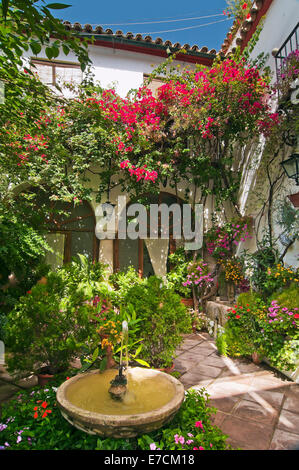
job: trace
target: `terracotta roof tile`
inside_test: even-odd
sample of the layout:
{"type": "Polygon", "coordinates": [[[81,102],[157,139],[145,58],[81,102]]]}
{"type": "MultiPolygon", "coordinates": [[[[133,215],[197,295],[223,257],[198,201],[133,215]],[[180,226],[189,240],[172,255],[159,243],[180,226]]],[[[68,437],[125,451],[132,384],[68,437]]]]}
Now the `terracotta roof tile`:
{"type": "Polygon", "coordinates": [[[169,40],[162,41],[164,40],[160,37],[153,39],[149,34],[144,37],[140,33],[134,34],[131,32],[124,33],[120,30],[115,31],[114,33],[112,29],[108,28],[105,31],[102,26],[98,25],[93,28],[91,24],[86,24],[83,26],[77,22],[72,24],[68,21],[64,21],[65,28],[69,30],[72,29],[80,33],[83,33],[107,36],[112,36],[116,39],[121,38],[131,41],[137,41],[141,43],[145,43],[167,48],[169,47],[177,50],[184,49],[190,53],[212,55],[210,56],[215,56],[217,53],[215,49],[211,49],[209,52],[209,48],[205,46],[200,48],[198,45],[193,45],[192,47],[188,44],[181,45],[179,42],[173,43],[169,40]]]}
{"type": "Polygon", "coordinates": [[[249,32],[254,29],[254,23],[261,9],[267,4],[267,0],[255,0],[255,1],[249,12],[250,17],[244,19],[242,25],[238,27],[238,20],[236,19],[233,24],[230,30],[227,34],[227,37],[225,38],[221,47],[222,53],[227,54],[229,50],[233,52],[236,50],[235,44],[238,46],[243,46],[247,43],[244,42],[249,32]],[[237,31],[234,37],[232,37],[232,33],[236,30],[237,27],[237,31]]]}

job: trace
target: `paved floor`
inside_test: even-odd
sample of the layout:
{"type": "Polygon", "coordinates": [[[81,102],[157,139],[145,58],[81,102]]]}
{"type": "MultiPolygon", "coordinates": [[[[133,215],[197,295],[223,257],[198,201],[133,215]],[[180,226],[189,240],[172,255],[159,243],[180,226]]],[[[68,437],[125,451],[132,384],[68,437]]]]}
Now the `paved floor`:
{"type": "Polygon", "coordinates": [[[291,381],[262,363],[260,367],[245,359],[232,359],[219,356],[213,339],[206,333],[198,333],[191,335],[186,335],[175,360],[175,369],[182,374],[180,378],[186,389],[204,387],[210,395],[210,404],[218,409],[213,421],[223,432],[229,436],[228,442],[235,448],[240,448],[244,450],[286,450],[299,449],[299,385],[291,381]]]}
{"type": "MultiPolygon", "coordinates": [[[[299,385],[275,372],[265,365],[258,366],[244,359],[232,359],[219,356],[213,339],[206,333],[198,333],[190,335],[186,335],[175,360],[175,370],[181,373],[180,379],[186,388],[205,388],[211,397],[210,405],[218,409],[213,421],[223,432],[229,436],[228,442],[235,448],[240,448],[244,450],[280,450],[299,449],[299,385]]],[[[4,368],[0,365],[0,406],[21,390],[16,384],[12,384],[12,378],[6,372],[4,368]]],[[[37,384],[37,378],[33,376],[17,382],[19,386],[29,388],[37,384]]]]}

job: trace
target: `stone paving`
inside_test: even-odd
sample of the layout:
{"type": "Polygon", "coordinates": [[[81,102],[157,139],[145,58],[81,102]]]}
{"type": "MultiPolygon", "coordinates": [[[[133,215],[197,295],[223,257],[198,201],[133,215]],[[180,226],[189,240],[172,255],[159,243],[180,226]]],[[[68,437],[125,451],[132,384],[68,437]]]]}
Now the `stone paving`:
{"type": "Polygon", "coordinates": [[[185,388],[205,388],[210,396],[210,405],[218,409],[213,421],[225,434],[229,436],[228,441],[234,449],[251,450],[299,450],[299,385],[263,364],[258,366],[249,360],[223,357],[218,355],[214,339],[206,333],[198,333],[190,335],[186,335],[183,343],[177,351],[177,357],[175,361],[175,370],[182,374],[179,380],[184,384],[185,388]]]}
{"type": "MultiPolygon", "coordinates": [[[[190,335],[185,335],[184,341],[177,351],[177,356],[175,360],[175,370],[181,373],[180,380],[184,385],[185,389],[192,388],[205,388],[210,396],[210,405],[218,409],[213,419],[213,423],[229,436],[228,441],[234,449],[251,450],[299,450],[299,385],[282,376],[265,365],[258,366],[248,360],[223,357],[218,356],[215,341],[206,333],[197,333],[190,335]]],[[[0,365],[0,419],[2,405],[22,389],[37,385],[37,378],[33,376],[22,379],[15,383],[4,367],[0,365]]]]}

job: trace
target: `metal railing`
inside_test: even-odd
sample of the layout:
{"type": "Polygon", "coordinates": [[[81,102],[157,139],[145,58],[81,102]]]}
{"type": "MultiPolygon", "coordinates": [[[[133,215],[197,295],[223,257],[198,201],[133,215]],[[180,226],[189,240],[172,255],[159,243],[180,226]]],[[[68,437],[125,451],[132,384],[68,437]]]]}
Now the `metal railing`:
{"type": "Polygon", "coordinates": [[[298,49],[298,33],[299,21],[293,30],[280,48],[275,54],[275,58],[276,68],[277,79],[279,79],[280,74],[282,70],[284,67],[286,58],[288,57],[290,53],[298,49]]]}

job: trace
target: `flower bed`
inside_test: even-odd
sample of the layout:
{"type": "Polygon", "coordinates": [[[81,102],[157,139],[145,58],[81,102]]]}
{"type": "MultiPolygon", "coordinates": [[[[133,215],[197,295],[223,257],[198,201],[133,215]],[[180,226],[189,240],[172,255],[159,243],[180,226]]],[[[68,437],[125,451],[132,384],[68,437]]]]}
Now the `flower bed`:
{"type": "Polygon", "coordinates": [[[277,300],[272,300],[271,305],[266,305],[262,300],[257,297],[253,297],[250,303],[244,304],[238,303],[228,311],[227,321],[223,329],[219,335],[218,342],[221,347],[221,352],[233,356],[249,356],[256,353],[270,365],[274,367],[286,375],[293,380],[298,381],[299,377],[299,308],[294,306],[296,302],[295,298],[291,299],[292,307],[287,306],[277,300]]]}
{"type": "Polygon", "coordinates": [[[209,400],[207,393],[202,389],[198,391],[191,391],[185,392],[185,399],[179,411],[175,417],[167,426],[146,435],[142,435],[136,438],[126,439],[101,438],[87,434],[71,426],[62,416],[57,406],[56,399],[56,387],[67,377],[63,376],[52,387],[40,389],[35,388],[31,391],[25,391],[3,406],[0,428],[0,448],[8,450],[71,450],[75,449],[90,450],[153,450],[157,449],[170,450],[225,450],[230,448],[226,442],[227,437],[215,426],[211,425],[211,418],[217,409],[208,407],[209,400]]]}

